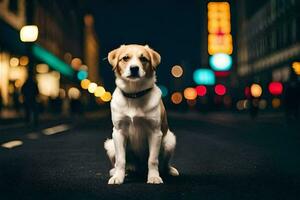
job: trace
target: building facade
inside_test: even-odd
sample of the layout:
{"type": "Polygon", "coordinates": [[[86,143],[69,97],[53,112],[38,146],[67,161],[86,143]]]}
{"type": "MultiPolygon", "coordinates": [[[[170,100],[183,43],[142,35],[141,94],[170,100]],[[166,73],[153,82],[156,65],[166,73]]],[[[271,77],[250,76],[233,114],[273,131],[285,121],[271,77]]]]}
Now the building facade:
{"type": "Polygon", "coordinates": [[[237,48],[237,64],[236,73],[238,77],[241,88],[252,82],[259,82],[264,88],[270,81],[277,81],[286,82],[290,79],[291,67],[293,62],[300,60],[300,16],[299,14],[300,2],[295,0],[271,0],[261,1],[259,5],[253,5],[253,2],[246,0],[240,0],[235,3],[237,3],[237,38],[236,42],[237,48]]]}
{"type": "Polygon", "coordinates": [[[19,35],[20,30],[24,25],[33,24],[37,26],[39,30],[39,35],[37,40],[33,45],[31,50],[34,57],[34,73],[36,77],[41,95],[45,98],[56,98],[61,92],[65,94],[68,88],[79,83],[78,79],[76,79],[76,73],[84,63],[84,12],[82,9],[82,1],[78,0],[72,1],[63,1],[55,0],[51,1],[43,0],[2,0],[0,3],[0,95],[1,105],[14,108],[16,106],[15,93],[19,93],[21,88],[27,77],[28,71],[28,50],[25,43],[21,43],[19,35]]]}

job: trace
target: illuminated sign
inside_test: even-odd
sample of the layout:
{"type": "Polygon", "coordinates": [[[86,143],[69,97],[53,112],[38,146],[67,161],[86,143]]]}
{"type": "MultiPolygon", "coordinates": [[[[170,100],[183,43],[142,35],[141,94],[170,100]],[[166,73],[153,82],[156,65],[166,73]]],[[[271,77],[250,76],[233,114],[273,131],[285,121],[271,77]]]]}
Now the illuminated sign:
{"type": "Polygon", "coordinates": [[[218,71],[227,71],[231,68],[232,64],[232,60],[231,56],[222,53],[218,53],[210,57],[210,66],[211,66],[213,70],[218,71]]]}
{"type": "Polygon", "coordinates": [[[201,85],[214,85],[215,83],[215,75],[213,71],[209,69],[198,69],[196,70],[195,70],[193,74],[193,78],[195,83],[201,85]]]}
{"type": "Polygon", "coordinates": [[[209,2],[207,6],[208,10],[208,34],[209,32],[208,39],[208,51],[209,55],[213,55],[217,53],[223,53],[231,55],[233,51],[232,37],[231,32],[231,24],[230,20],[231,16],[230,11],[230,4],[227,2],[209,2]]]}
{"type": "Polygon", "coordinates": [[[74,72],[74,71],[71,66],[67,64],[51,53],[45,49],[40,46],[35,44],[34,46],[33,44],[33,53],[37,58],[46,63],[55,70],[56,70],[63,74],[64,75],[71,77],[73,76],[74,72]]]}

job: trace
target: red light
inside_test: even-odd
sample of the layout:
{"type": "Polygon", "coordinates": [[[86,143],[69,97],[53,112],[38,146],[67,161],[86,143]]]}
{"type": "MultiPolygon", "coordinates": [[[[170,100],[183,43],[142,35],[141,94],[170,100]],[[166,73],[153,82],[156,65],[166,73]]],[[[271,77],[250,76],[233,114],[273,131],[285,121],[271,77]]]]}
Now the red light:
{"type": "Polygon", "coordinates": [[[220,96],[221,96],[225,95],[226,91],[226,87],[225,86],[221,84],[217,84],[215,87],[215,93],[220,96]]]}
{"type": "Polygon", "coordinates": [[[202,97],[206,95],[207,91],[206,87],[202,85],[196,87],[196,91],[199,97],[200,95],[202,97]]]}
{"type": "Polygon", "coordinates": [[[271,82],[269,85],[268,90],[269,88],[269,92],[273,95],[281,95],[283,91],[283,86],[281,82],[271,82]]]}
{"type": "Polygon", "coordinates": [[[251,93],[250,88],[251,87],[247,86],[244,91],[245,96],[246,98],[250,98],[251,97],[251,93]]]}
{"type": "Polygon", "coordinates": [[[215,71],[214,74],[215,72],[215,76],[220,77],[226,77],[230,75],[230,72],[228,71],[215,71]]]}

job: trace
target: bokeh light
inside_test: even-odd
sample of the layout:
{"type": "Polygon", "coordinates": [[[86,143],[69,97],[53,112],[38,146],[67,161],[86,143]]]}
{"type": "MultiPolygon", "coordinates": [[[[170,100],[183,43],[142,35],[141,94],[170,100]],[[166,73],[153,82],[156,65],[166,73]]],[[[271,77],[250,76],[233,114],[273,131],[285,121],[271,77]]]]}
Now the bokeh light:
{"type": "Polygon", "coordinates": [[[39,31],[38,32],[38,27],[35,25],[25,25],[27,26],[23,26],[20,31],[20,38],[22,42],[35,42],[37,40],[39,31]]]}
{"type": "Polygon", "coordinates": [[[196,89],[197,95],[201,97],[205,96],[207,92],[207,88],[205,86],[201,85],[199,86],[197,86],[196,89]]]}
{"type": "Polygon", "coordinates": [[[90,93],[94,93],[97,87],[97,84],[92,82],[92,83],[89,84],[88,89],[89,94],[90,93]]]}
{"type": "Polygon", "coordinates": [[[231,68],[232,64],[232,60],[231,56],[223,53],[217,53],[210,57],[210,66],[211,66],[213,70],[218,71],[227,71],[231,68]]]}
{"type": "Polygon", "coordinates": [[[49,66],[46,64],[40,64],[36,65],[36,70],[37,72],[42,74],[43,73],[48,73],[49,71],[49,66]]]}
{"type": "Polygon", "coordinates": [[[26,56],[21,56],[19,60],[20,64],[20,65],[24,66],[28,65],[29,61],[29,58],[26,56]]]}
{"type": "Polygon", "coordinates": [[[71,99],[79,99],[81,94],[80,90],[74,87],[71,87],[68,91],[68,97],[71,99]]]}
{"type": "Polygon", "coordinates": [[[112,97],[110,92],[105,92],[101,97],[100,96],[101,100],[105,102],[109,102],[112,98],[112,97]]]}
{"type": "Polygon", "coordinates": [[[163,85],[159,85],[158,87],[160,88],[162,95],[162,97],[166,97],[168,95],[168,91],[167,87],[163,85]]]}
{"type": "Polygon", "coordinates": [[[283,86],[281,82],[271,82],[269,85],[268,90],[269,88],[269,92],[273,95],[281,95],[283,91],[283,86]]]}
{"type": "Polygon", "coordinates": [[[19,64],[19,59],[15,57],[12,57],[9,62],[11,67],[17,67],[19,64]]]}
{"type": "Polygon", "coordinates": [[[281,100],[278,98],[273,98],[272,101],[272,107],[276,109],[280,107],[281,103],[281,100]]]}
{"type": "Polygon", "coordinates": [[[82,62],[80,58],[73,58],[71,62],[71,65],[75,70],[79,70],[82,64],[82,62]]]}
{"type": "Polygon", "coordinates": [[[84,89],[88,89],[90,82],[90,80],[86,79],[85,79],[81,81],[81,87],[84,89]]]}
{"type": "Polygon", "coordinates": [[[214,85],[215,83],[215,75],[213,71],[209,69],[198,69],[194,71],[193,75],[193,79],[196,84],[201,85],[214,85]]]}
{"type": "Polygon", "coordinates": [[[222,96],[226,94],[226,87],[225,86],[221,84],[217,84],[214,89],[216,94],[220,96],[222,96]]]}
{"type": "Polygon", "coordinates": [[[193,100],[197,98],[197,93],[196,89],[195,89],[191,87],[187,88],[184,90],[184,97],[188,100],[193,100]]]}
{"type": "Polygon", "coordinates": [[[300,62],[293,62],[292,67],[294,71],[297,75],[300,75],[300,62]]]}
{"type": "Polygon", "coordinates": [[[256,98],[260,97],[262,94],[262,87],[258,84],[252,84],[250,88],[251,95],[256,98]]]}
{"type": "Polygon", "coordinates": [[[172,103],[176,104],[180,104],[182,102],[183,98],[181,93],[179,92],[175,92],[171,95],[171,99],[172,103]]]}
{"type": "Polygon", "coordinates": [[[177,78],[181,77],[183,74],[183,70],[181,66],[177,65],[176,65],[172,67],[171,72],[172,75],[177,78]]]}
{"type": "Polygon", "coordinates": [[[249,100],[239,100],[236,105],[237,109],[241,111],[242,110],[249,109],[250,105],[250,104],[249,100]]]}
{"type": "Polygon", "coordinates": [[[104,95],[106,91],[105,91],[104,87],[100,86],[98,86],[95,90],[94,94],[96,97],[100,97],[104,95]]]}
{"type": "Polygon", "coordinates": [[[77,78],[80,80],[86,79],[88,76],[88,75],[87,71],[81,70],[77,73],[77,78]]]}

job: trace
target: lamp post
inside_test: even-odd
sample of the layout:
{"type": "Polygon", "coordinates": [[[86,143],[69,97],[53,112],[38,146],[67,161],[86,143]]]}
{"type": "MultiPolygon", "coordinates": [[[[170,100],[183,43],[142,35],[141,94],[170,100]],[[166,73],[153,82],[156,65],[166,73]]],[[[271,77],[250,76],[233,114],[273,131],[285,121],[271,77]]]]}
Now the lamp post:
{"type": "Polygon", "coordinates": [[[39,30],[38,32],[38,27],[35,25],[33,25],[34,14],[35,0],[26,0],[26,21],[27,25],[23,26],[20,31],[20,38],[22,42],[26,43],[26,52],[28,56],[29,60],[28,69],[28,76],[29,78],[33,78],[34,70],[34,58],[32,54],[32,47],[34,43],[38,38],[39,30]]]}
{"type": "Polygon", "coordinates": [[[28,76],[32,78],[34,71],[34,58],[32,54],[32,47],[35,41],[37,40],[38,36],[38,27],[34,25],[25,25],[27,26],[23,26],[20,32],[20,38],[22,42],[26,43],[26,50],[29,58],[28,71],[28,76]]]}

